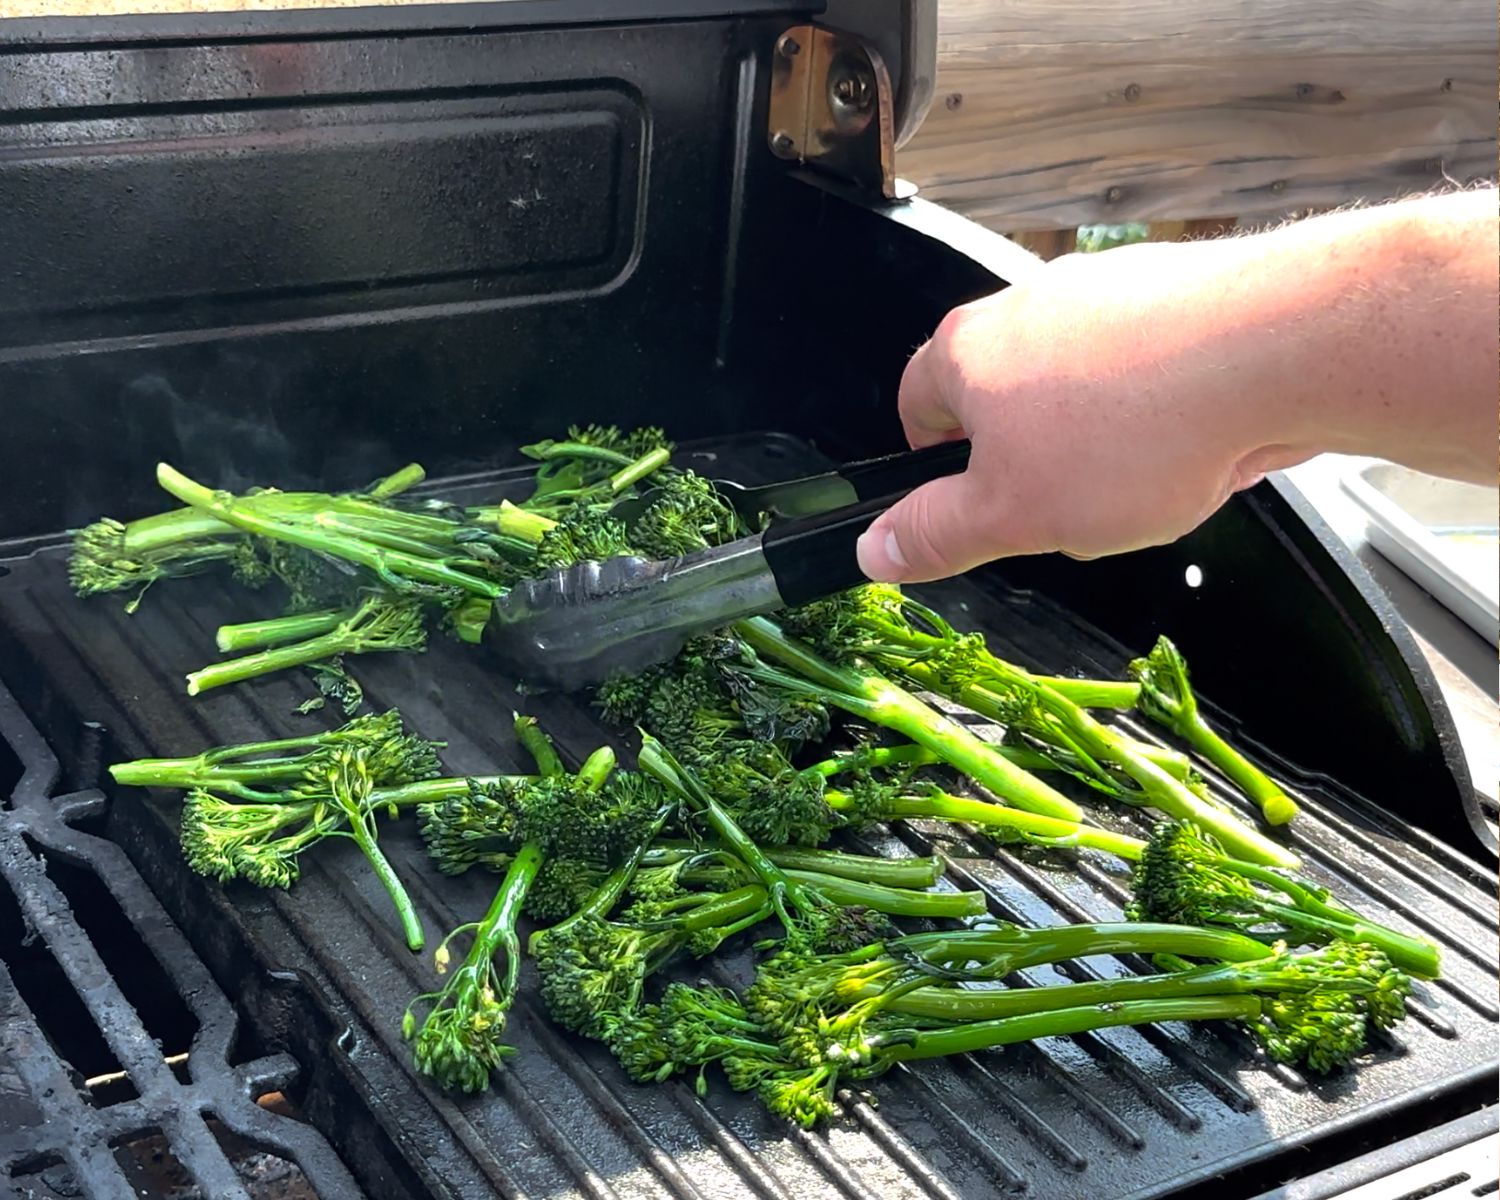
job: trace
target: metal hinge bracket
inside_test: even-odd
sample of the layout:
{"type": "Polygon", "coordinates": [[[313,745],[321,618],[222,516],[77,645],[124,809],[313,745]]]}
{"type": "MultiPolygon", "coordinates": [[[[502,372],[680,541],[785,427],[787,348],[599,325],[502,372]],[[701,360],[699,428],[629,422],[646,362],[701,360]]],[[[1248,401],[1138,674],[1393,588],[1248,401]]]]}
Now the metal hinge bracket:
{"type": "Polygon", "coordinates": [[[789,27],[776,41],[771,74],[768,132],[769,149],[779,158],[793,161],[889,199],[896,199],[892,86],[889,74],[878,52],[851,35],[814,25],[789,27]]]}

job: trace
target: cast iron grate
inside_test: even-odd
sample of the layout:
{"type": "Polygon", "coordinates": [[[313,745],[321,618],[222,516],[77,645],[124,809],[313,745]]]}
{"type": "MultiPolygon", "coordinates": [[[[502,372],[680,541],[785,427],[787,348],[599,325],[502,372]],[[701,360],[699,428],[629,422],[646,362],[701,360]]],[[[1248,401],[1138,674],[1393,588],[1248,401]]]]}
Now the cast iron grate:
{"type": "Polygon", "coordinates": [[[236,1011],[118,845],[78,827],[96,816],[106,801],[96,789],[56,795],[59,762],[10,694],[0,689],[0,778],[7,801],[0,813],[0,1175],[18,1196],[111,1198],[147,1195],[266,1200],[270,1184],[290,1200],[300,1178],[304,1195],[357,1195],[353,1180],[325,1139],[312,1127],[287,1115],[281,1092],[297,1083],[300,1065],[285,1052],[236,1060],[236,1011]]]}
{"type": "MultiPolygon", "coordinates": [[[[301,1107],[373,1196],[806,1197],[955,1197],[1026,1193],[1054,1200],[1185,1195],[1200,1188],[1244,1196],[1310,1168],[1476,1108],[1494,1093],[1496,902],[1480,866],[1326,780],[1282,766],[1305,804],[1296,834],[1309,871],[1382,920],[1438,938],[1445,950],[1447,978],[1419,989],[1412,1020],[1356,1074],[1320,1081],[1259,1061],[1230,1029],[1177,1027],[1113,1030],[893,1073],[879,1084],[881,1104],[847,1091],[844,1119],[823,1133],[793,1133],[717,1083],[701,1101],[688,1084],[634,1088],[601,1049],[558,1032],[541,1014],[529,979],[511,1026],[519,1051],[487,1097],[457,1100],[434,1092],[413,1073],[396,1025],[408,998],[432,985],[429,962],[406,954],[382,896],[352,846],[323,847],[290,893],[211,887],[185,870],[177,853],[175,805],[121,794],[97,815],[99,852],[135,864],[264,1045],[289,1053],[303,1065],[301,1107]]],[[[213,626],[232,615],[252,616],[244,595],[209,577],[157,589],[131,618],[110,597],[82,604],[68,594],[60,547],[13,560],[0,585],[0,636],[6,680],[57,747],[71,788],[93,786],[101,763],[116,755],[189,752],[206,744],[283,735],[308,726],[293,711],[312,689],[291,676],[187,700],[180,677],[211,655],[213,626]],[[102,747],[84,723],[108,730],[102,747]]],[[[579,759],[605,736],[591,709],[572,698],[517,696],[471,648],[438,642],[424,656],[384,655],[353,664],[372,707],[399,706],[419,731],[449,740],[445,761],[453,772],[514,769],[519,757],[506,732],[510,710],[525,706],[579,759]]],[[[954,884],[983,888],[996,915],[1032,923],[1117,917],[1125,897],[1125,875],[1103,855],[1061,865],[1041,853],[1004,853],[964,832],[913,824],[864,838],[888,853],[946,852],[954,884]]],[[[1046,601],[990,581],[960,581],[932,590],[939,607],[988,632],[1002,653],[1034,666],[1117,673],[1127,652],[1046,601]]],[[[383,840],[431,931],[449,928],[484,908],[494,879],[437,877],[410,825],[391,827],[383,840]]],[[[775,437],[733,439],[699,451],[699,469],[756,482],[816,469],[820,461],[805,444],[775,437]]],[[[72,1154],[107,1145],[114,1127],[85,1105],[72,1154]]],[[[97,809],[97,792],[48,803],[68,818],[97,809]]],[[[478,496],[503,493],[505,475],[460,480],[478,496]]],[[[142,1102],[157,1102],[165,1085],[142,1073],[142,1102]]],[[[53,841],[75,846],[81,836],[58,817],[53,841]]],[[[1091,972],[1127,972],[1134,964],[1099,959],[1091,972]]],[[[198,1012],[200,1041],[224,1025],[198,1012]]],[[[353,1185],[317,1179],[327,1198],[353,1185]]],[[[1056,980],[1044,970],[1015,983],[1056,980]]]]}

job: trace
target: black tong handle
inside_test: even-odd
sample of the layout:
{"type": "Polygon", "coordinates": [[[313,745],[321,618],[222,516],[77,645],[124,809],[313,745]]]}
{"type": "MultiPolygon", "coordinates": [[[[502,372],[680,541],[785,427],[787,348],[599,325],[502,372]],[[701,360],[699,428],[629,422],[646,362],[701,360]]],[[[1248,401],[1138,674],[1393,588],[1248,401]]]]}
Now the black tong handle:
{"type": "Polygon", "coordinates": [[[838,472],[859,491],[861,502],[818,515],[772,524],[762,537],[763,552],[784,604],[794,607],[868,581],[858,566],[855,550],[857,541],[878,516],[903,496],[928,481],[962,471],[969,459],[969,443],[965,440],[853,465],[838,472]]]}
{"type": "Polygon", "coordinates": [[[859,501],[887,498],[909,491],[933,479],[961,472],[967,468],[970,455],[970,441],[964,439],[941,443],[920,450],[904,452],[845,465],[837,469],[837,474],[853,486],[859,501]]]}

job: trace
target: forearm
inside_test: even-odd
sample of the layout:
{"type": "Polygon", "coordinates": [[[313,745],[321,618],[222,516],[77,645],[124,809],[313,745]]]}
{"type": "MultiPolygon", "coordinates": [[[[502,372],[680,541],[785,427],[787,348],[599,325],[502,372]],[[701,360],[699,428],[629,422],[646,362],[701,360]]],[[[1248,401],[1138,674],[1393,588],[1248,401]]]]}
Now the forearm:
{"type": "Polygon", "coordinates": [[[1497,257],[1500,253],[1495,190],[1484,188],[1311,218],[1270,232],[1216,244],[1217,269],[1207,282],[1206,322],[1226,330],[1226,368],[1246,373],[1261,385],[1249,419],[1260,443],[1240,464],[1246,478],[1324,450],[1385,457],[1424,471],[1489,483],[1495,480],[1497,345],[1497,257]]]}
{"type": "Polygon", "coordinates": [[[1083,559],[1168,543],[1199,525],[1231,495],[1267,473],[1328,451],[1384,456],[1420,470],[1484,482],[1495,480],[1497,345],[1497,191],[1488,188],[1321,216],[1259,234],[1203,242],[1142,244],[1058,259],[1022,283],[951,311],[904,371],[899,400],[902,423],[914,448],[965,435],[973,446],[969,470],[925,484],[884,513],[859,541],[860,565],[871,579],[901,583],[943,578],[994,558],[1059,551],[1083,559]]]}

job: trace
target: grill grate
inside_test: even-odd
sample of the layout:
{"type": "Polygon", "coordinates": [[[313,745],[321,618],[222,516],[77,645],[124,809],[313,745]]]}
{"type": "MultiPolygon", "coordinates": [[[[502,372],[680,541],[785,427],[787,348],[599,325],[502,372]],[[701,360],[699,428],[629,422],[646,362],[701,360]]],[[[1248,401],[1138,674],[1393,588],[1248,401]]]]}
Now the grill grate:
{"type": "MultiPolygon", "coordinates": [[[[352,845],[322,846],[290,893],[207,886],[179,863],[174,805],[133,795],[106,804],[94,786],[102,760],[294,733],[310,723],[292,712],[312,689],[302,678],[276,678],[187,701],[180,676],[211,656],[215,624],[251,614],[243,594],[210,577],[157,588],[132,618],[110,597],[82,604],[68,596],[60,549],[12,561],[0,585],[0,638],[6,679],[60,752],[55,767],[18,711],[0,731],[33,750],[4,826],[5,874],[38,916],[65,910],[24,832],[46,852],[88,865],[130,917],[201,1026],[191,1049],[192,1085],[179,1083],[82,935],[61,926],[46,941],[73,978],[98,980],[88,1002],[141,1098],[100,1110],[71,1099],[54,1057],[30,1086],[64,1135],[0,1135],[0,1164],[57,1153],[81,1176],[110,1180],[108,1144],[128,1127],[158,1126],[211,1195],[237,1196],[239,1185],[203,1129],[203,1111],[300,1165],[323,1197],[357,1194],[327,1145],[333,1144],[371,1197],[461,1196],[718,1197],[950,1197],[1023,1193],[1055,1199],[1176,1195],[1201,1185],[1230,1196],[1281,1181],[1292,1146],[1341,1155],[1477,1107],[1494,1090],[1496,906],[1484,871],[1461,855],[1318,777],[1281,765],[1305,809],[1295,832],[1309,871],[1379,919],[1438,938],[1445,950],[1447,978],[1418,990],[1412,1020],[1355,1074],[1317,1081],[1258,1060],[1232,1029],[1178,1026],[1111,1030],[894,1072],[878,1085],[881,1105],[846,1091],[844,1119],[822,1133],[791,1132],[717,1082],[704,1101],[685,1083],[645,1089],[628,1084],[605,1051],[559,1032],[540,1013],[530,973],[512,1021],[517,1053],[489,1096],[456,1101],[415,1079],[396,1024],[409,997],[432,986],[429,961],[406,953],[385,899],[352,845]],[[295,1080],[310,1127],[262,1113],[248,1097],[295,1080]],[[235,1020],[226,992],[270,1057],[228,1067],[235,1020]]],[[[521,697],[494,676],[478,651],[440,642],[422,656],[385,655],[352,664],[373,707],[399,706],[418,731],[450,741],[444,762],[456,773],[518,767],[505,716],[523,705],[578,759],[602,737],[589,707],[568,697],[521,697]]],[[[1116,918],[1125,899],[1126,874],[1106,855],[1061,862],[1040,851],[1001,851],[971,832],[916,822],[859,839],[886,854],[946,853],[953,885],[983,888],[996,915],[1029,923],[1116,918]]],[[[1117,673],[1126,653],[1039,596],[1006,592],[1001,583],[961,580],[929,590],[935,605],[988,632],[999,653],[1038,667],[1117,673]]],[[[432,933],[483,911],[493,877],[440,878],[408,821],[382,839],[432,933]]],[[[735,439],[712,447],[712,471],[755,482],[817,467],[811,450],[779,439],[735,439]]],[[[1137,965],[1108,958],[1071,972],[1077,978],[1128,971],[1137,965]]],[[[505,477],[471,480],[475,494],[496,495],[505,477]]],[[[1021,986],[1058,981],[1046,968],[1012,981],[1021,986]]],[[[1145,827],[1125,811],[1118,827],[1137,833],[1145,827]]]]}
{"type": "Polygon", "coordinates": [[[105,798],[94,789],[55,795],[60,765],[10,695],[0,690],[0,743],[15,756],[8,804],[0,812],[0,925],[6,925],[0,963],[0,1167],[18,1194],[132,1198],[140,1194],[120,1150],[155,1134],[175,1162],[205,1197],[250,1200],[246,1183],[220,1144],[224,1130],[258,1150],[294,1163],[320,1195],[355,1195],[353,1180],[326,1140],[311,1127],[258,1105],[255,1099],[293,1086],[301,1068],[284,1052],[230,1065],[238,1026],[234,1009],[118,845],[78,828],[97,815],[105,798]],[[169,1046],[141,1006],[127,974],[108,966],[109,947],[91,936],[86,917],[57,882],[55,863],[63,863],[107,892],[107,911],[128,921],[130,949],[149,957],[136,963],[138,978],[160,968],[185,1019],[176,1026],[187,1041],[169,1046]],[[84,1064],[107,1068],[87,1077],[84,1064]]]}

